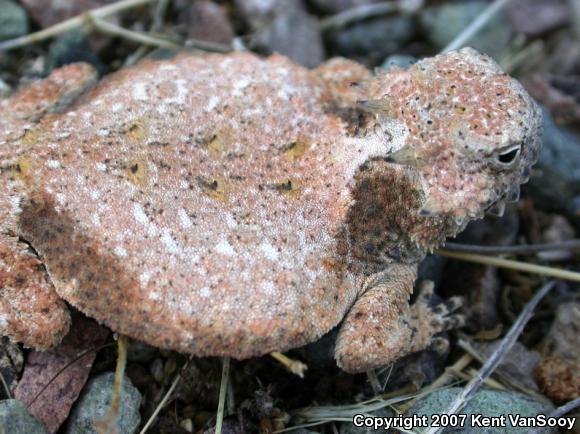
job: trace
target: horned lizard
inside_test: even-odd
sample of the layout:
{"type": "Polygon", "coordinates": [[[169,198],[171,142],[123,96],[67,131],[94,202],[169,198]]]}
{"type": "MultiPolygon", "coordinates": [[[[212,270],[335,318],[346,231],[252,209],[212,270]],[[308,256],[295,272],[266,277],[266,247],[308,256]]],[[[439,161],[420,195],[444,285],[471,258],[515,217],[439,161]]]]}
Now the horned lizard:
{"type": "Polygon", "coordinates": [[[540,148],[541,113],[520,84],[502,72],[493,60],[468,48],[374,76],[358,64],[342,59],[332,60],[314,70],[305,69],[276,54],[265,60],[247,52],[224,55],[181,54],[168,61],[149,60],[110,75],[94,86],[95,74],[87,65],[69,65],[0,103],[4,119],[0,120],[0,326],[3,333],[32,347],[45,348],[58,342],[68,327],[68,313],[62,299],[118,332],[154,345],[202,356],[218,355],[245,358],[296,347],[315,340],[342,321],[336,347],[337,364],[347,371],[357,372],[380,366],[428,346],[434,334],[458,324],[457,300],[429,308],[429,288],[409,307],[418,262],[431,250],[489,209],[518,199],[520,183],[526,180],[540,148]]]}

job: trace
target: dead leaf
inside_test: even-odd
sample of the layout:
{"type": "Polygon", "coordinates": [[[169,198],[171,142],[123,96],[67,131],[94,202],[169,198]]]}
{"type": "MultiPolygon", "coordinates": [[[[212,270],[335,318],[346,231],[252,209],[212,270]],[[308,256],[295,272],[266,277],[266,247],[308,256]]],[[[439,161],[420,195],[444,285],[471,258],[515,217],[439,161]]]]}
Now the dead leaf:
{"type": "Polygon", "coordinates": [[[44,424],[50,433],[54,433],[67,418],[72,406],[76,401],[87,379],[97,352],[91,350],[100,347],[104,342],[110,332],[95,322],[79,314],[74,319],[69,333],[57,347],[44,352],[32,350],[28,355],[22,377],[14,392],[15,397],[26,405],[31,414],[44,424]]]}

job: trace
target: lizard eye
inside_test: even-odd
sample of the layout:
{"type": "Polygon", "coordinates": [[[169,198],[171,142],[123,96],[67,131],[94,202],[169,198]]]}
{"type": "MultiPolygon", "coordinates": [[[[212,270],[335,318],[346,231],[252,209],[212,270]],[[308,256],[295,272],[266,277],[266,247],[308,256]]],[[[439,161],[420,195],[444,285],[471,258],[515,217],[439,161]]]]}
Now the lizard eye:
{"type": "Polygon", "coordinates": [[[504,150],[500,153],[496,155],[495,159],[495,163],[500,167],[508,167],[518,160],[521,152],[521,145],[519,144],[504,150]]]}

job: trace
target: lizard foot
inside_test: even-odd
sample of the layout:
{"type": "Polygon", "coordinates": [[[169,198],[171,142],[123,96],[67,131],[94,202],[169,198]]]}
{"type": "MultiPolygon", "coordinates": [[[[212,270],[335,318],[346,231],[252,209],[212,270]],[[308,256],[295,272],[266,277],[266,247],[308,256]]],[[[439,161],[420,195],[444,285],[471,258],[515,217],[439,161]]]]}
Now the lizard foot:
{"type": "Polygon", "coordinates": [[[437,346],[441,338],[433,337],[439,333],[463,327],[466,321],[465,316],[458,312],[464,303],[462,297],[452,297],[446,301],[437,302],[434,296],[434,285],[432,281],[422,281],[419,285],[416,301],[411,305],[409,310],[410,324],[412,324],[414,337],[409,352],[414,352],[422,350],[428,347],[437,346]]]}
{"type": "Polygon", "coordinates": [[[412,291],[416,269],[407,265],[400,264],[390,267],[376,279],[370,279],[376,283],[365,291],[349,312],[339,332],[335,352],[338,365],[347,372],[360,372],[390,364],[404,356],[424,349],[432,345],[434,334],[462,326],[465,321],[463,316],[455,313],[462,305],[461,298],[452,298],[445,302],[432,305],[433,293],[433,282],[424,282],[419,285],[419,293],[415,303],[409,307],[408,300],[412,291]]]}

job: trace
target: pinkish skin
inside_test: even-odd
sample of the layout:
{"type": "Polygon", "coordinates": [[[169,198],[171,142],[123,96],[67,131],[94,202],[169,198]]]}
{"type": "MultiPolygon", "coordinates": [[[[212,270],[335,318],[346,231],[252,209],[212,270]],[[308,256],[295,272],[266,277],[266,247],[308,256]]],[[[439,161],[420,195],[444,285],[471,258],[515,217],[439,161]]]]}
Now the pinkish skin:
{"type": "MultiPolygon", "coordinates": [[[[413,306],[408,305],[418,264],[426,252],[463,229],[470,219],[481,217],[489,206],[515,197],[539,151],[541,116],[537,107],[518,82],[503,74],[492,60],[468,48],[419,62],[406,71],[396,70],[374,78],[356,63],[336,59],[310,72],[277,55],[265,60],[248,53],[197,56],[184,54],[167,61],[146,61],[108,76],[61,114],[47,114],[18,127],[0,126],[0,205],[9,210],[0,225],[4,239],[27,241],[41,257],[57,295],[118,332],[148,343],[200,356],[230,356],[240,359],[296,347],[315,340],[343,320],[336,348],[337,363],[346,371],[357,372],[389,363],[408,353],[426,348],[434,334],[459,324],[461,318],[441,308],[428,309],[429,285],[413,306]]],[[[10,331],[14,308],[0,324],[4,333],[31,346],[46,346],[46,342],[23,339],[10,331]]]]}

